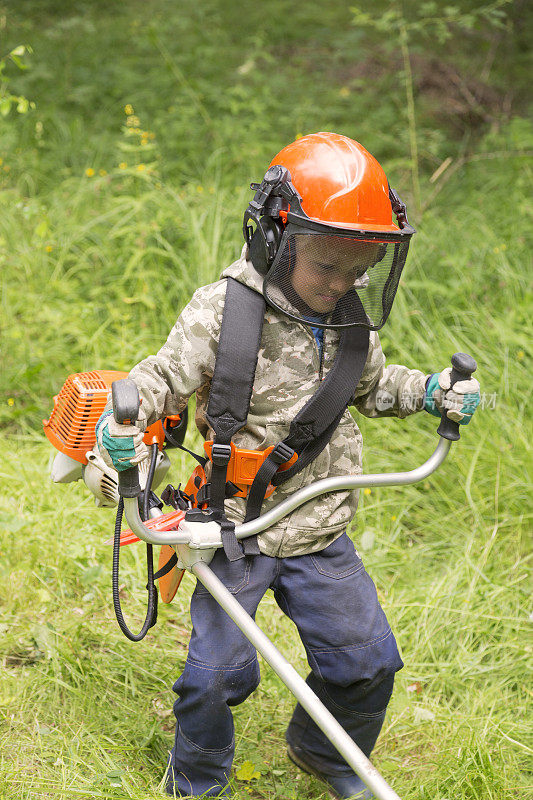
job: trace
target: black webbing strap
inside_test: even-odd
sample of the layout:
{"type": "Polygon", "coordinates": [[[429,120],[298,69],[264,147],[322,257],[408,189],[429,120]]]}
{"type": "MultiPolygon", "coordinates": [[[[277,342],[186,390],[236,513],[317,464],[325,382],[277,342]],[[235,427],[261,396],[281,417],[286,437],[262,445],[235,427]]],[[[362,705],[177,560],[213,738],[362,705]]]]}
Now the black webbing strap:
{"type": "Polygon", "coordinates": [[[220,517],[218,521],[221,527],[221,536],[223,548],[228,559],[233,562],[241,559],[245,557],[243,550],[240,546],[235,534],[235,524],[224,517],[220,517]]]}
{"type": "Polygon", "coordinates": [[[178,557],[175,551],[173,554],[163,567],[159,570],[153,575],[153,580],[159,579],[170,572],[177,563],[178,557]]]}
{"type": "Polygon", "coordinates": [[[261,508],[268,486],[271,482],[280,465],[291,459],[294,452],[294,448],[288,447],[285,441],[279,443],[265,460],[256,474],[249,491],[244,522],[257,518],[260,514],[261,508]],[[286,450],[288,457],[284,457],[285,454],[282,448],[286,450]]]}
{"type": "Polygon", "coordinates": [[[339,346],[334,365],[315,393],[299,412],[291,424],[288,436],[276,446],[257,472],[249,492],[245,522],[254,519],[259,516],[266,491],[269,483],[278,486],[298,473],[314,460],[329,442],[355,392],[367,360],[369,345],[369,329],[347,327],[341,331],[339,346]],[[278,472],[278,467],[290,458],[295,450],[298,454],[298,459],[289,469],[278,472]]]}
{"type": "MultiPolygon", "coordinates": [[[[233,435],[245,425],[248,415],[260,343],[266,303],[262,295],[233,279],[228,277],[224,309],[215,365],[206,417],[215,434],[212,450],[212,464],[210,498],[210,506],[224,526],[224,502],[226,494],[226,474],[231,452],[231,440],[233,435]]],[[[237,547],[241,558],[243,554],[229,523],[223,531],[224,548],[229,560],[235,560],[237,547]]]]}
{"type": "Polygon", "coordinates": [[[245,555],[259,555],[261,551],[260,551],[257,538],[257,535],[253,535],[247,537],[242,540],[242,544],[243,550],[245,555]]]}
{"type": "Polygon", "coordinates": [[[200,455],[189,449],[180,444],[177,443],[172,445],[172,446],[181,450],[187,453],[193,457],[200,465],[204,468],[208,460],[208,458],[200,455]]]}
{"type": "MultiPolygon", "coordinates": [[[[221,533],[223,545],[226,553],[231,561],[242,559],[246,555],[255,555],[260,553],[256,538],[255,536],[243,541],[243,548],[242,550],[234,534],[235,524],[223,519],[221,526],[221,533]],[[229,549],[231,556],[227,554],[229,549]]],[[[178,557],[175,551],[163,567],[156,572],[153,576],[154,581],[164,576],[170,572],[178,562],[178,557]]]]}
{"type": "Polygon", "coordinates": [[[279,473],[272,480],[273,485],[277,486],[294,476],[312,461],[327,444],[354,395],[366,363],[369,346],[369,329],[353,328],[342,331],[338,352],[334,365],[312,398],[300,411],[291,424],[288,437],[283,441],[299,453],[299,457],[295,464],[287,470],[279,473]]]}

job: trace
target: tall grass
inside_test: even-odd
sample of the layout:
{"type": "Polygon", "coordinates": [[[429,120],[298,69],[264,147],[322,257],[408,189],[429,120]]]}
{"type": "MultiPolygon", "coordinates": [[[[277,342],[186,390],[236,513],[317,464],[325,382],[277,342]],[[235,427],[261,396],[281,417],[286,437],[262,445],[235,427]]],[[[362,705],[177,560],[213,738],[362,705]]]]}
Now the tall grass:
{"type": "MultiPolygon", "coordinates": [[[[240,251],[242,211],[250,195],[245,182],[258,178],[274,151],[298,133],[334,127],[361,140],[383,160],[401,194],[410,172],[405,168],[406,132],[393,136],[393,90],[377,108],[372,93],[344,71],[361,43],[358,30],[344,27],[335,52],[341,10],[326,10],[323,39],[318,34],[319,8],[285,19],[284,39],[276,50],[259,30],[242,48],[242,12],[221,3],[205,3],[208,22],[219,27],[216,42],[192,5],[172,17],[175,35],[188,49],[174,48],[164,25],[149,25],[143,14],[169,15],[170,4],[163,2],[104,15],[97,2],[64,19],[53,3],[35,4],[35,20],[25,22],[37,58],[64,83],[49,105],[41,104],[45,143],[39,146],[35,130],[8,120],[0,136],[5,151],[0,226],[2,372],[0,376],[0,633],[0,796],[7,800],[55,797],[149,798],[159,796],[166,755],[172,743],[171,686],[184,664],[189,629],[188,600],[194,582],[187,576],[172,606],[160,608],[160,625],[138,646],[124,640],[115,623],[110,600],[110,551],[102,542],[112,534],[113,510],[96,509],[83,485],[51,486],[46,475],[50,451],[39,426],[68,373],[96,368],[126,369],[159,347],[196,286],[213,280],[240,251]],[[116,39],[117,61],[83,76],[83,65],[101,61],[101,45],[116,39]],[[175,89],[181,108],[163,113],[156,80],[175,89]],[[305,69],[318,60],[331,80],[328,98],[305,69]],[[94,121],[79,99],[90,91],[102,92],[94,121]],[[127,83],[142,63],[147,80],[127,83]],[[45,47],[46,35],[66,49],[45,47]],[[133,35],[137,60],[126,50],[133,35]]],[[[519,117],[487,131],[466,154],[451,140],[452,165],[431,183],[429,177],[444,159],[443,129],[426,142],[430,117],[422,115],[418,134],[422,152],[420,174],[423,212],[394,310],[381,338],[389,361],[432,371],[446,367],[454,350],[470,352],[477,360],[484,402],[441,469],[423,484],[363,493],[357,520],[350,531],[376,584],[405,659],[374,760],[401,796],[413,800],[494,800],[531,797],[526,677],[532,661],[528,638],[528,552],[530,545],[530,312],[528,209],[530,126],[519,117]]],[[[294,700],[264,664],[261,686],[236,712],[237,767],[250,760],[262,775],[248,782],[234,777],[234,798],[325,799],[321,783],[299,773],[287,759],[281,742],[294,700]]],[[[436,419],[422,413],[404,421],[358,419],[365,437],[365,471],[403,470],[421,463],[436,445],[436,419]]],[[[307,670],[304,652],[291,622],[281,615],[270,592],[261,604],[257,620],[303,675],[307,670]]],[[[127,616],[138,626],[143,615],[145,568],[140,546],[123,553],[122,590],[127,616]]],[[[194,466],[188,457],[173,454],[170,480],[177,484],[194,466]]],[[[20,86],[29,97],[41,84],[36,73],[20,86]]],[[[275,19],[283,4],[271,4],[275,19]]]]}

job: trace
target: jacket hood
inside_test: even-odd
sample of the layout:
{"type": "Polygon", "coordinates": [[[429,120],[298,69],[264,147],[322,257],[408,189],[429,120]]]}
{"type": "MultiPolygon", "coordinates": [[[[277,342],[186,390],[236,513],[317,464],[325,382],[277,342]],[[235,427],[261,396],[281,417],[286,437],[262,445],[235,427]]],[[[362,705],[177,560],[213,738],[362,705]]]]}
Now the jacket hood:
{"type": "Polygon", "coordinates": [[[247,259],[248,251],[248,245],[245,244],[242,249],[241,256],[223,271],[221,278],[231,277],[261,294],[263,286],[264,276],[259,273],[254,267],[251,261],[247,259]]]}

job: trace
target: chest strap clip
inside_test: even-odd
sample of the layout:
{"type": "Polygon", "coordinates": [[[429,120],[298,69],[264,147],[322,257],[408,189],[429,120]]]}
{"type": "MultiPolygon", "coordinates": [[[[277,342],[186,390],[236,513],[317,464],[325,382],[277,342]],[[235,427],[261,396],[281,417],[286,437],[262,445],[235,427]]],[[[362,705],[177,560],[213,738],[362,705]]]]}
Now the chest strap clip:
{"type": "Polygon", "coordinates": [[[295,454],[295,450],[282,441],[281,440],[274,448],[271,452],[269,457],[271,458],[273,462],[279,465],[284,464],[292,459],[295,454]]]}
{"type": "Polygon", "coordinates": [[[231,444],[225,444],[213,443],[211,450],[210,457],[214,465],[223,467],[228,465],[232,454],[232,449],[231,444]]]}

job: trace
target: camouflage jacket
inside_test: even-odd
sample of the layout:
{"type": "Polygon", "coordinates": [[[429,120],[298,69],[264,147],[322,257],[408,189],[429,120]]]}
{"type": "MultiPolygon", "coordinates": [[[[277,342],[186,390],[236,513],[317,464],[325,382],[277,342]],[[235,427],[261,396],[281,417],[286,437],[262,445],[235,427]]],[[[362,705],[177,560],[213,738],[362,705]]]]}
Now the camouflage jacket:
{"type": "MultiPolygon", "coordinates": [[[[214,367],[227,283],[224,277],[230,276],[261,293],[262,278],[246,258],[246,248],[241,257],[225,270],[221,280],[198,289],[180,315],[166,342],[156,355],[149,356],[134,367],[130,374],[138,386],[149,425],[165,415],[181,413],[192,394],[196,391],[196,423],[204,439],[214,438],[205,416],[214,367]]],[[[319,386],[321,372],[324,377],[334,364],[339,338],[337,331],[325,330],[322,363],[312,330],[267,306],[247,425],[232,439],[236,446],[251,449],[263,449],[276,444],[287,436],[291,421],[319,386]]],[[[358,500],[358,491],[342,491],[325,495],[305,504],[259,536],[259,547],[266,555],[281,557],[300,555],[324,549],[341,534],[355,514],[358,500]]],[[[358,411],[369,417],[386,416],[404,417],[422,408],[426,376],[422,372],[397,365],[386,366],[378,335],[371,331],[368,358],[353,401],[358,411]]],[[[263,504],[263,511],[267,511],[298,489],[314,481],[330,476],[361,473],[362,459],[362,436],[351,414],[347,409],[329,444],[312,463],[277,489],[263,504]]],[[[227,517],[239,524],[244,519],[245,499],[235,498],[226,501],[227,517]]]]}

